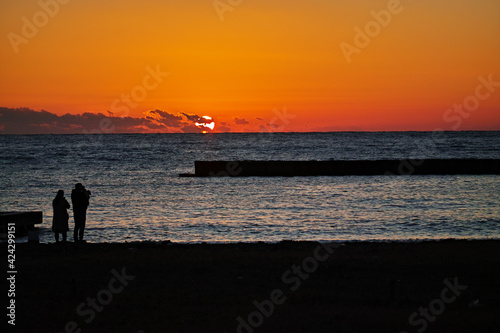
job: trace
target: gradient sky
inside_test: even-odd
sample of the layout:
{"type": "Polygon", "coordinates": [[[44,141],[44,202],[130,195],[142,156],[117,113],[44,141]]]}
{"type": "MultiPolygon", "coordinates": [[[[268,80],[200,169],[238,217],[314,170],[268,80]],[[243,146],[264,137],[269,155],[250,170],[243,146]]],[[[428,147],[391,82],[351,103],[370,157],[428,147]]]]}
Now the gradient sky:
{"type": "MultiPolygon", "coordinates": [[[[148,111],[157,110],[179,118],[184,126],[191,120],[185,115],[212,116],[216,122],[216,131],[235,131],[430,130],[438,128],[446,130],[500,130],[500,84],[478,87],[485,80],[500,82],[500,0],[402,0],[398,7],[390,1],[284,0],[243,0],[240,5],[230,6],[227,1],[199,0],[62,0],[53,16],[40,14],[42,8],[38,0],[0,0],[0,107],[11,109],[23,107],[38,111],[45,110],[58,116],[91,113],[145,119],[148,111]],[[396,8],[389,23],[377,30],[371,11],[378,12],[396,8]],[[367,24],[372,29],[369,43],[359,37],[355,40],[357,27],[364,31],[367,24]],[[156,69],[170,73],[156,81],[149,74],[156,69]],[[347,59],[340,45],[358,47],[347,59]],[[453,106],[465,102],[474,110],[458,112],[453,106]],[[38,21],[37,32],[25,27],[35,17],[38,21]],[[133,91],[140,100],[131,98],[127,105],[124,100],[133,91]],[[218,12],[213,3],[225,6],[226,12],[218,12]]],[[[133,131],[182,131],[178,124],[168,127],[135,127],[133,131]]],[[[12,124],[0,116],[0,133],[12,124]]],[[[40,0],[54,10],[56,0],[40,0]]],[[[15,120],[30,123],[28,112],[15,120]]],[[[85,128],[76,123],[72,128],[77,132],[85,128]]]]}

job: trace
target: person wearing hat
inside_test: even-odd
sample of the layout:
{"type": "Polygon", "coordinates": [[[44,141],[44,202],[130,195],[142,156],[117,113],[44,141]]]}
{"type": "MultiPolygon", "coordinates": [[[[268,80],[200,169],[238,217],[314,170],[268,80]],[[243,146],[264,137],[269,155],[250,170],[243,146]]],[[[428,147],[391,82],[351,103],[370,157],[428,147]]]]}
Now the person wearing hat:
{"type": "Polygon", "coordinates": [[[86,214],[87,208],[89,204],[89,199],[91,194],[81,183],[77,183],[71,193],[71,197],[73,208],[75,224],[74,235],[74,242],[82,241],[85,227],[86,219],[86,214]]]}

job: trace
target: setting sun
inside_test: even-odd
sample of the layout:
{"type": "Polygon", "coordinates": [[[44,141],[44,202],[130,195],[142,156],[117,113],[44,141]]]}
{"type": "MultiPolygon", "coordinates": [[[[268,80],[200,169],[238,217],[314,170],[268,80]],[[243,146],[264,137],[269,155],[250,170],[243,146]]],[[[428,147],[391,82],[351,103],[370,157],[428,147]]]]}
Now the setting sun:
{"type": "MultiPolygon", "coordinates": [[[[202,116],[194,125],[200,128],[209,128],[210,130],[214,130],[215,126],[215,123],[211,117],[207,116],[202,116]]],[[[206,133],[206,131],[203,132],[206,133]]]]}

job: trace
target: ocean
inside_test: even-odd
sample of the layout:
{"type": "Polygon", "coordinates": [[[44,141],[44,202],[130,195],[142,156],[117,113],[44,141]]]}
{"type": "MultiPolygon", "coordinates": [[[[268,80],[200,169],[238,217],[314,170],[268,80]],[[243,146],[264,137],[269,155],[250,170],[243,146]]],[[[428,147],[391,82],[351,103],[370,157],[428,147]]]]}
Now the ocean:
{"type": "MultiPolygon", "coordinates": [[[[94,135],[0,135],[0,211],[43,211],[44,221],[38,228],[41,243],[53,242],[51,203],[58,189],[65,190],[67,200],[75,183],[81,182],[92,192],[87,217],[85,239],[89,242],[170,241],[183,243],[274,242],[285,240],[336,241],[411,241],[454,238],[465,239],[500,239],[500,177],[493,175],[404,176],[280,177],[216,178],[180,178],[179,173],[194,172],[194,160],[330,160],[461,158],[500,158],[500,132],[336,132],[330,133],[122,134],[94,135]]],[[[75,223],[70,210],[70,230],[75,223]]]]}

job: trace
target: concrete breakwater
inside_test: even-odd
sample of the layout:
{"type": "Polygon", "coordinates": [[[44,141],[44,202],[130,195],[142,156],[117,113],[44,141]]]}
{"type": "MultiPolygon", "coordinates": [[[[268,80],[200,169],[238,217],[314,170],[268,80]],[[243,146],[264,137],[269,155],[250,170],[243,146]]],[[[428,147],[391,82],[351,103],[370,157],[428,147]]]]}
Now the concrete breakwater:
{"type": "Polygon", "coordinates": [[[12,211],[8,212],[0,212],[0,233],[7,233],[8,227],[10,225],[15,225],[14,229],[17,235],[21,235],[24,234],[30,230],[33,230],[35,224],[39,224],[43,223],[43,214],[41,211],[37,211],[17,212],[12,211]]]}
{"type": "Polygon", "coordinates": [[[473,175],[500,174],[500,159],[436,159],[414,160],[409,159],[405,160],[346,160],[306,161],[286,161],[282,160],[268,161],[261,160],[245,161],[195,161],[195,174],[181,174],[181,176],[208,177],[215,177],[282,176],[324,176],[367,175],[456,175],[460,174],[473,175]]]}

